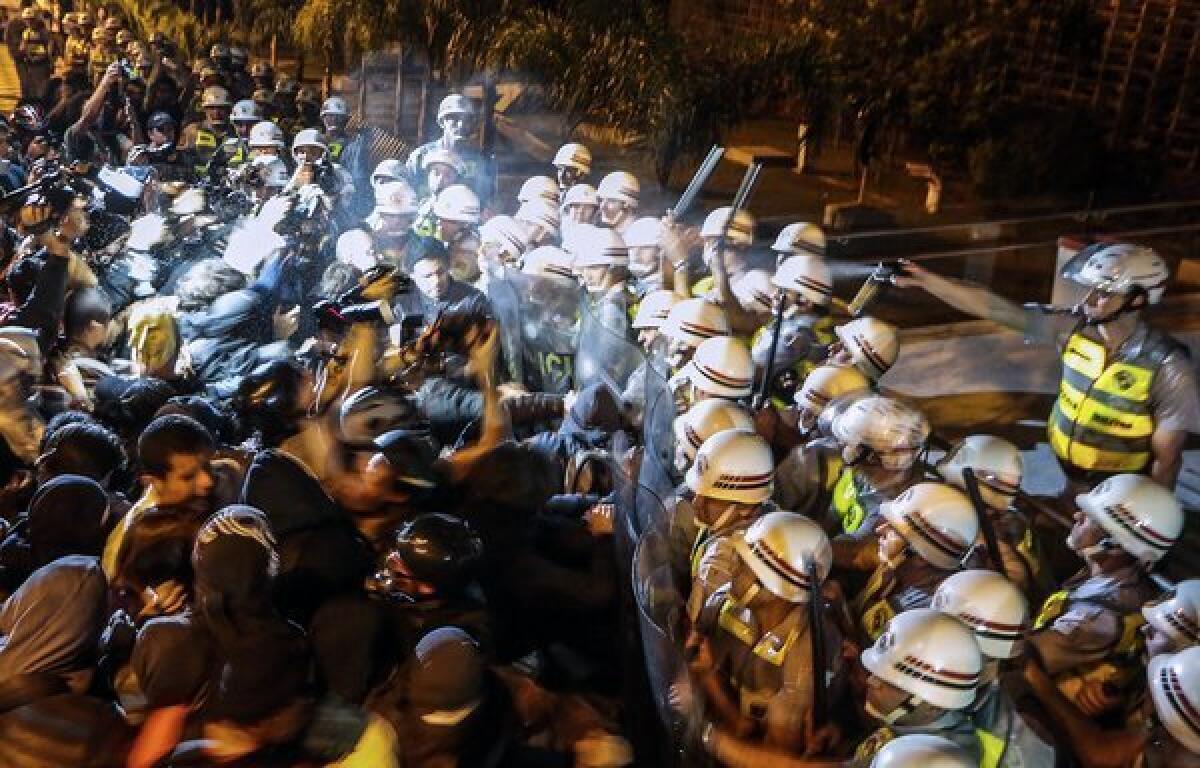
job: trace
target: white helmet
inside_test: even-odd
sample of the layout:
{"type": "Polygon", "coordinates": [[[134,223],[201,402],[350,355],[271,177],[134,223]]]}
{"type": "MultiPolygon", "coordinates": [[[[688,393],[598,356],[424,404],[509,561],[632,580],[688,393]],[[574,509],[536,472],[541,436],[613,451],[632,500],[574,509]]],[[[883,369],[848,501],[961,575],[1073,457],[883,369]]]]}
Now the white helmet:
{"type": "Polygon", "coordinates": [[[377,189],[381,184],[393,181],[404,180],[407,178],[407,174],[404,162],[395,158],[386,158],[378,163],[371,175],[370,180],[372,188],[377,189]]]}
{"type": "Polygon", "coordinates": [[[962,491],[943,483],[923,482],[911,487],[895,499],[879,505],[880,514],[917,554],[927,562],[943,570],[958,570],[979,534],[978,516],[970,500],[962,491]]]}
{"type": "Polygon", "coordinates": [[[949,576],[937,589],[931,601],[931,608],[956,617],[974,631],[982,652],[986,657],[999,660],[1012,659],[1018,655],[1029,621],[1029,603],[1023,593],[1006,576],[991,570],[980,569],[963,571],[949,576]]]}
{"type": "Polygon", "coordinates": [[[833,281],[831,268],[819,257],[803,253],[785,259],[779,266],[772,279],[775,286],[798,293],[808,301],[819,306],[827,306],[832,298],[833,281]]]}
{"type": "Polygon", "coordinates": [[[568,143],[561,146],[557,151],[552,162],[553,166],[574,169],[583,175],[589,174],[591,170],[592,156],[590,150],[582,144],[576,143],[568,143]]]}
{"type": "Polygon", "coordinates": [[[320,132],[314,128],[308,128],[300,131],[293,137],[292,144],[293,155],[296,155],[298,150],[305,147],[318,147],[327,152],[327,146],[320,132]]]}
{"type": "Polygon", "coordinates": [[[368,233],[362,229],[352,228],[342,233],[337,240],[335,251],[335,256],[338,261],[351,265],[360,271],[365,272],[376,265],[377,261],[374,251],[373,241],[368,233]]]}
{"type": "MultiPolygon", "coordinates": [[[[793,603],[809,603],[813,586],[808,575],[809,566],[815,565],[818,581],[823,582],[831,570],[833,556],[831,544],[823,529],[819,525],[805,517],[791,512],[775,511],[756,519],[743,538],[736,540],[734,546],[741,559],[755,575],[760,584],[775,597],[793,603]]],[[[819,628],[810,627],[810,631],[823,631],[819,628]]]]}
{"type": "Polygon", "coordinates": [[[806,222],[797,222],[788,225],[781,230],[772,246],[772,250],[782,253],[795,254],[809,254],[823,260],[826,253],[826,238],[822,229],[817,225],[806,222]]]}
{"type": "Polygon", "coordinates": [[[1076,496],[1076,505],[1093,521],[1107,532],[1111,540],[1124,551],[1145,564],[1153,564],[1163,557],[1183,532],[1184,517],[1180,503],[1170,491],[1145,475],[1121,474],[1108,478],[1088,493],[1076,496]]]}
{"type": "Polygon", "coordinates": [[[438,219],[471,224],[478,224],[481,216],[481,204],[475,192],[465,185],[452,185],[440,191],[435,197],[432,208],[433,213],[438,219]]]}
{"type": "Polygon", "coordinates": [[[456,152],[439,146],[433,148],[419,158],[420,172],[427,172],[432,165],[441,164],[452,168],[460,177],[467,171],[461,156],[456,152]]]}
{"type": "Polygon", "coordinates": [[[380,214],[407,215],[415,214],[418,210],[416,194],[408,182],[401,180],[382,183],[375,190],[375,212],[380,214]]]}
{"type": "Polygon", "coordinates": [[[805,379],[803,384],[794,397],[796,404],[818,417],[833,400],[852,393],[869,391],[870,383],[858,369],[837,366],[823,365],[812,370],[805,379]]]}
{"type": "Polygon", "coordinates": [[[559,203],[559,188],[556,181],[546,176],[539,175],[528,178],[522,185],[517,195],[517,201],[523,204],[535,199],[542,199],[557,207],[559,203]]]}
{"type": "Polygon", "coordinates": [[[885,682],[910,694],[910,701],[893,712],[878,714],[889,724],[924,702],[946,710],[961,710],[973,704],[983,667],[983,659],[978,643],[970,629],[957,619],[931,609],[917,609],[901,613],[892,618],[885,630],[872,647],[864,650],[861,655],[862,664],[872,674],[885,682]]]}
{"type": "Polygon", "coordinates": [[[556,246],[547,245],[536,248],[525,254],[522,263],[522,273],[545,277],[570,280],[575,283],[574,258],[564,250],[556,246]]]}
{"type": "Polygon", "coordinates": [[[538,227],[551,239],[557,238],[560,232],[561,220],[561,213],[556,201],[551,202],[536,196],[534,199],[524,202],[514,215],[514,219],[530,227],[538,227]]]}
{"type": "Polygon", "coordinates": [[[329,115],[346,117],[350,115],[347,103],[343,98],[337,96],[333,96],[326,99],[322,104],[319,115],[322,117],[329,115]]]}
{"type": "Polygon", "coordinates": [[[631,206],[637,206],[640,198],[640,185],[636,177],[629,173],[622,171],[614,171],[603,178],[596,190],[597,197],[602,200],[607,199],[617,200],[631,206]]]}
{"type": "Polygon", "coordinates": [[[635,220],[626,228],[623,235],[629,248],[640,247],[659,247],[662,228],[662,223],[660,219],[651,217],[643,217],[635,220]]]}
{"type": "Polygon", "coordinates": [[[717,433],[732,429],[747,431],[754,431],[753,419],[745,409],[730,401],[715,399],[711,399],[698,402],[674,420],[673,429],[676,440],[689,462],[694,460],[696,453],[708,439],[717,433]]]}
{"type": "Polygon", "coordinates": [[[1148,303],[1153,304],[1160,302],[1170,275],[1167,265],[1155,251],[1147,247],[1128,244],[1112,244],[1091,247],[1082,252],[1065,271],[1066,276],[1084,286],[1119,293],[1129,293],[1137,287],[1145,291],[1148,303]]]}
{"type": "Polygon", "coordinates": [[[697,298],[680,301],[672,307],[660,329],[663,334],[674,341],[694,348],[706,339],[718,336],[728,336],[731,332],[731,326],[724,310],[715,304],[702,299],[697,298]]]}
{"type": "Polygon", "coordinates": [[[445,117],[449,115],[464,115],[469,117],[474,116],[475,112],[474,104],[467,98],[461,94],[455,93],[450,93],[440,102],[437,114],[437,120],[440,121],[445,117]]]}
{"type": "Polygon", "coordinates": [[[202,108],[219,107],[230,107],[231,104],[229,92],[224,88],[220,86],[209,86],[203,90],[201,105],[202,108]]]}
{"type": "Polygon", "coordinates": [[[264,120],[260,109],[257,103],[252,100],[246,99],[237,102],[233,105],[230,117],[231,121],[236,122],[251,122],[258,123],[264,120]]]}
{"type": "Polygon", "coordinates": [[[1142,608],[1142,613],[1148,623],[1171,639],[1175,646],[1181,648],[1200,644],[1200,580],[1192,579],[1177,583],[1170,598],[1157,603],[1146,605],[1142,608]]]}
{"type": "Polygon", "coordinates": [[[277,124],[271,121],[260,121],[251,128],[248,140],[249,148],[275,147],[281,149],[286,147],[283,131],[277,124]]]}
{"type": "Polygon", "coordinates": [[[762,269],[754,269],[746,272],[731,285],[731,289],[737,301],[746,311],[761,314],[769,314],[773,308],[773,296],[776,292],[769,274],[762,269]]]}
{"type": "Polygon", "coordinates": [[[713,396],[732,399],[750,396],[753,390],[754,366],[750,351],[741,341],[729,336],[720,336],[704,340],[696,348],[694,355],[685,370],[689,382],[697,389],[713,396]]]}
{"type": "Polygon", "coordinates": [[[599,198],[596,189],[589,184],[576,184],[569,188],[565,193],[561,204],[563,208],[573,205],[581,205],[598,206],[599,202],[599,198]]]}
{"type": "Polygon", "coordinates": [[[282,189],[288,185],[290,178],[287,167],[281,158],[274,156],[262,156],[254,158],[251,166],[258,170],[264,186],[275,189],[282,189]]]}
{"type": "Polygon", "coordinates": [[[647,293],[638,304],[638,309],[632,324],[632,329],[659,329],[665,321],[670,311],[680,299],[673,291],[660,289],[647,293]]]}
{"type": "Polygon", "coordinates": [[[915,453],[922,448],[930,432],[929,422],[921,412],[903,403],[884,396],[873,395],[854,401],[838,414],[832,425],[833,435],[846,446],[858,445],[867,447],[880,454],[902,452],[915,453]]]}
{"type": "Polygon", "coordinates": [[[875,756],[869,768],[975,768],[976,764],[964,749],[946,738],[924,733],[918,733],[899,736],[885,744],[875,756]]]}
{"type": "Polygon", "coordinates": [[[773,491],[774,462],[769,444],[754,432],[747,430],[727,430],[714,435],[704,442],[698,451],[694,463],[685,475],[686,486],[695,494],[719,500],[745,504],[760,504],[770,499],[773,491]]]}
{"type": "Polygon", "coordinates": [[[501,215],[491,218],[482,224],[479,231],[481,246],[490,246],[508,254],[512,260],[519,258],[530,245],[530,236],[526,227],[508,216],[501,215]]]}
{"type": "Polygon", "coordinates": [[[899,349],[899,341],[895,327],[885,322],[872,317],[861,317],[834,328],[834,332],[852,358],[856,366],[873,381],[878,381],[895,363],[899,349]]]}
{"type": "Polygon", "coordinates": [[[750,247],[753,243],[754,230],[756,225],[755,217],[750,212],[743,209],[732,215],[732,207],[725,206],[716,209],[707,215],[703,223],[700,232],[702,238],[715,238],[725,234],[727,245],[750,247]]]}
{"type": "Polygon", "coordinates": [[[1200,645],[1176,653],[1159,655],[1149,661],[1147,677],[1149,689],[1158,719],[1176,741],[1194,755],[1200,755],[1200,645]]]}
{"type": "Polygon", "coordinates": [[[339,424],[342,442],[352,446],[374,447],[374,439],[391,430],[428,427],[415,396],[368,385],[352,393],[343,400],[339,410],[339,424]]]}
{"type": "Polygon", "coordinates": [[[563,245],[575,258],[575,266],[577,270],[586,267],[603,266],[607,267],[628,265],[628,250],[620,233],[610,228],[585,225],[573,230],[571,239],[563,245]]]}
{"type": "Polygon", "coordinates": [[[962,439],[938,464],[939,474],[948,482],[960,488],[966,488],[962,473],[965,468],[971,468],[979,482],[980,493],[985,503],[993,509],[1006,509],[1019,490],[1023,475],[1023,462],[1019,451],[1015,445],[1005,439],[988,435],[973,435],[962,439]]]}

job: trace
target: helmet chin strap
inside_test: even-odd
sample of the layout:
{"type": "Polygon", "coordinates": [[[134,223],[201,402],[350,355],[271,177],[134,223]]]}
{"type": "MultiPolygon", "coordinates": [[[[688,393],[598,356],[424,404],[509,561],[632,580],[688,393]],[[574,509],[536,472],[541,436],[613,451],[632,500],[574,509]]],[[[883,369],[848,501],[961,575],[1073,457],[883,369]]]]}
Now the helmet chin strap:
{"type": "Polygon", "coordinates": [[[865,705],[865,711],[870,715],[881,721],[887,725],[893,725],[900,719],[912,713],[922,702],[920,698],[914,695],[910,695],[888,713],[880,713],[869,700],[865,705]]]}
{"type": "Polygon", "coordinates": [[[1084,548],[1079,552],[1080,556],[1086,559],[1093,559],[1100,555],[1119,550],[1119,546],[1110,538],[1106,537],[1095,544],[1084,548]]]}

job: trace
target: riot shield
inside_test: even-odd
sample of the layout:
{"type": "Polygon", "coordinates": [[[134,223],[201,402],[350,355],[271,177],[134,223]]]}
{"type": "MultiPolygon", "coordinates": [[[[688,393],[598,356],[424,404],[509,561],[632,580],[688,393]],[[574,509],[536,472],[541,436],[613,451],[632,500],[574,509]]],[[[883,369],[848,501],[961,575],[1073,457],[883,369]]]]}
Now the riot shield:
{"type": "Polygon", "coordinates": [[[650,693],[669,745],[678,744],[686,725],[687,715],[672,704],[672,688],[686,679],[687,671],[681,654],[684,607],[683,598],[675,586],[666,562],[666,544],[655,532],[648,532],[638,543],[633,562],[633,589],[650,693]]]}
{"type": "Polygon", "coordinates": [[[637,514],[641,531],[656,530],[663,534],[668,530],[669,522],[666,518],[666,502],[674,492],[679,480],[673,468],[674,452],[674,437],[673,428],[675,409],[672,393],[667,381],[652,362],[645,366],[641,374],[645,376],[645,406],[643,420],[643,438],[644,450],[638,481],[637,514]]]}
{"type": "Polygon", "coordinates": [[[582,311],[575,364],[575,386],[580,389],[597,382],[604,383],[619,397],[625,392],[630,379],[644,362],[642,349],[629,340],[627,308],[624,301],[605,298],[597,303],[585,302],[582,311]]]}
{"type": "Polygon", "coordinates": [[[487,288],[489,299],[501,328],[503,347],[511,379],[520,383],[529,391],[564,394],[574,388],[574,365],[583,296],[581,288],[572,281],[525,274],[504,266],[490,277],[487,288]]]}

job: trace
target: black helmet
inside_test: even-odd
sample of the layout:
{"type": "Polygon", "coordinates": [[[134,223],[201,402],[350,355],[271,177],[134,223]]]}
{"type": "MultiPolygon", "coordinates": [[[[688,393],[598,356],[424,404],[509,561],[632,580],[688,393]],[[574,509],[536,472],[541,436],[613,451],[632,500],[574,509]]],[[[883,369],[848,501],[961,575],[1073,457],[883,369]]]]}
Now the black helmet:
{"type": "Polygon", "coordinates": [[[482,556],[484,543],[477,533],[462,519],[443,513],[428,513],[418,516],[401,527],[396,534],[394,547],[389,559],[398,558],[412,577],[439,587],[452,587],[469,579],[482,556]]]}
{"type": "Polygon", "coordinates": [[[244,424],[263,433],[264,440],[270,443],[295,433],[301,414],[298,404],[305,379],[305,371],[298,363],[291,360],[275,360],[260,365],[242,379],[233,400],[234,407],[244,424]]]}
{"type": "Polygon", "coordinates": [[[375,447],[384,455],[395,474],[398,483],[420,489],[429,489],[438,485],[439,479],[433,466],[437,458],[437,450],[428,432],[423,430],[403,429],[395,429],[381,435],[374,440],[375,447]]]}
{"type": "Polygon", "coordinates": [[[147,121],[147,129],[151,130],[156,129],[161,130],[169,127],[174,128],[177,124],[175,118],[168,113],[163,111],[157,111],[150,115],[147,121]]]}

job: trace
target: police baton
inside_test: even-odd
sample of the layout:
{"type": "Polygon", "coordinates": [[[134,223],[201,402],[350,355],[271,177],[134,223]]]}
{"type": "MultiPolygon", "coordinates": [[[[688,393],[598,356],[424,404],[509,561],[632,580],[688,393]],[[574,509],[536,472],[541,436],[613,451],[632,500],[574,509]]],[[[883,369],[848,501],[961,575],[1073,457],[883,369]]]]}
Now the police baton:
{"type": "Polygon", "coordinates": [[[993,565],[993,569],[1003,574],[1003,565],[994,530],[987,512],[987,508],[982,498],[979,488],[979,482],[973,468],[963,467],[962,472],[965,488],[976,513],[986,548],[993,565]]]}
{"type": "Polygon", "coordinates": [[[690,208],[694,203],[699,193],[715,169],[724,153],[724,147],[714,145],[709,151],[706,157],[697,170],[687,186],[671,210],[673,216],[677,219],[681,218],[690,208]]]}

